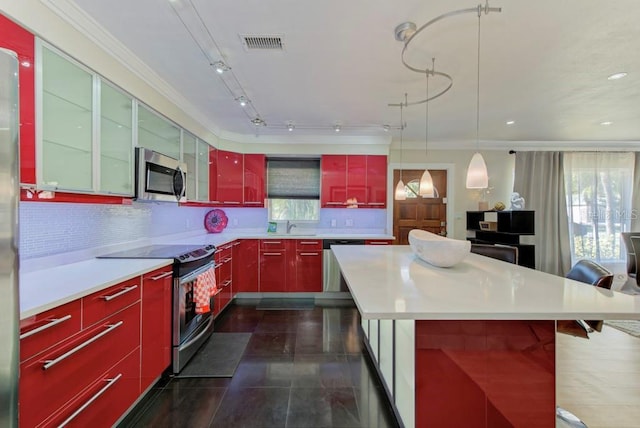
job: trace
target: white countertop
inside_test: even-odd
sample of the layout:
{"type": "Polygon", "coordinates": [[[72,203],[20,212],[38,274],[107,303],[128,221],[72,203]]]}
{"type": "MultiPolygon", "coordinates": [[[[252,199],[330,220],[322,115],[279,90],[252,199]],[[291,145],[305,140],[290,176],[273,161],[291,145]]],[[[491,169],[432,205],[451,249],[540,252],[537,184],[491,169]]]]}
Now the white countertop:
{"type": "Polygon", "coordinates": [[[332,248],[350,290],[363,318],[368,319],[453,320],[490,319],[514,320],[521,319],[549,320],[562,319],[640,319],[640,298],[596,287],[531,269],[511,264],[475,254],[469,254],[461,263],[449,268],[435,267],[415,257],[409,246],[341,246],[332,248]]]}
{"type": "Polygon", "coordinates": [[[238,239],[304,239],[308,238],[325,239],[393,239],[393,236],[384,234],[342,234],[338,233],[298,234],[269,234],[265,232],[247,231],[230,231],[217,234],[211,234],[205,232],[180,236],[157,237],[149,241],[123,244],[119,246],[88,250],[85,254],[59,255],[49,257],[38,266],[37,262],[29,260],[30,264],[35,267],[27,271],[21,270],[19,275],[20,303],[20,318],[23,319],[72,301],[131,278],[172,263],[173,259],[96,259],[92,257],[126,249],[153,244],[215,245],[220,246],[238,239]]]}
{"type": "Polygon", "coordinates": [[[85,261],[27,273],[20,273],[20,319],[24,319],[42,312],[72,301],[147,272],[172,264],[174,259],[90,259],[85,261]]]}

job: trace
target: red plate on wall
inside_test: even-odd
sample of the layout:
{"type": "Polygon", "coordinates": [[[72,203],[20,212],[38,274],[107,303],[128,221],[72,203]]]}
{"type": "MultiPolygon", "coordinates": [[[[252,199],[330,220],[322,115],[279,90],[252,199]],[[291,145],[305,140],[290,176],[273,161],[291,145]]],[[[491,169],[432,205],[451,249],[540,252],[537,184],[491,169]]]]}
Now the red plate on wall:
{"type": "Polygon", "coordinates": [[[206,229],[209,233],[219,233],[223,231],[226,227],[228,223],[228,218],[223,210],[219,209],[214,209],[205,214],[204,225],[206,229]]]}

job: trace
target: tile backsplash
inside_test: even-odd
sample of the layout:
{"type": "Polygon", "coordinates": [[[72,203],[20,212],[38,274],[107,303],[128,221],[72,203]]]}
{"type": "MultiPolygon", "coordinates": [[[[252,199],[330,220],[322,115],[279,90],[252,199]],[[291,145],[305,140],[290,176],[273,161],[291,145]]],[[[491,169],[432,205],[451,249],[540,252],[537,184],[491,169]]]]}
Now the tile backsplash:
{"type": "MultiPolygon", "coordinates": [[[[161,236],[204,230],[204,217],[211,208],[189,207],[179,207],[175,204],[161,203],[134,203],[130,205],[76,204],[64,203],[35,202],[20,203],[19,212],[19,246],[21,259],[29,259],[82,250],[161,236]]],[[[368,231],[374,233],[385,233],[387,210],[321,209],[320,219],[314,228],[323,233],[348,233],[358,231],[368,231]]],[[[227,229],[266,231],[267,219],[267,210],[259,208],[225,208],[229,221],[227,229]]]]}

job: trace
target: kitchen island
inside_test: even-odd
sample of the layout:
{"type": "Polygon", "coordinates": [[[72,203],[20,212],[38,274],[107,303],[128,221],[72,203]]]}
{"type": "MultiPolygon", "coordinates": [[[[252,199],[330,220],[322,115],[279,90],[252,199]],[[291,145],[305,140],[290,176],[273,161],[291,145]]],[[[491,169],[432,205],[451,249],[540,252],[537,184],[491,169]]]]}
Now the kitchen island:
{"type": "Polygon", "coordinates": [[[440,426],[495,427],[555,427],[555,321],[562,319],[640,319],[640,301],[635,297],[586,285],[582,283],[470,253],[460,264],[450,268],[434,267],[415,257],[408,246],[369,247],[368,246],[333,248],[344,277],[360,313],[368,347],[398,414],[406,427],[440,426]]]}

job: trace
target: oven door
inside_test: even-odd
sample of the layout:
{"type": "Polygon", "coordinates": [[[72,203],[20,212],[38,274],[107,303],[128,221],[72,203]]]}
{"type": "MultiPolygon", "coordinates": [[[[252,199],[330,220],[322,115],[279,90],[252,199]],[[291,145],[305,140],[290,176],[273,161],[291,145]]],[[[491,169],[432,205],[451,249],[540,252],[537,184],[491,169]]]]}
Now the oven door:
{"type": "MultiPolygon", "coordinates": [[[[198,268],[183,276],[174,279],[173,342],[173,367],[174,373],[178,373],[208,338],[213,330],[213,317],[212,312],[201,314],[195,313],[195,304],[193,300],[193,289],[198,276],[208,270],[215,267],[215,263],[211,262],[198,268]]],[[[213,298],[210,305],[213,310],[213,298]]]]}

